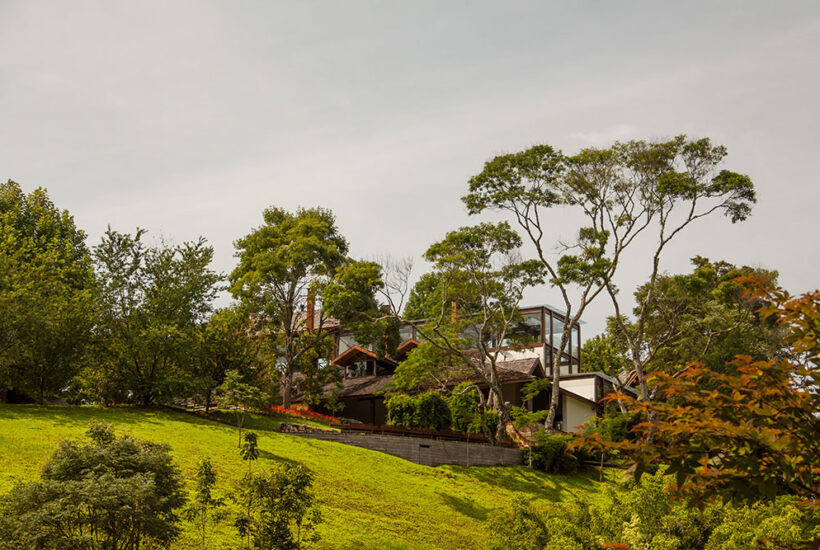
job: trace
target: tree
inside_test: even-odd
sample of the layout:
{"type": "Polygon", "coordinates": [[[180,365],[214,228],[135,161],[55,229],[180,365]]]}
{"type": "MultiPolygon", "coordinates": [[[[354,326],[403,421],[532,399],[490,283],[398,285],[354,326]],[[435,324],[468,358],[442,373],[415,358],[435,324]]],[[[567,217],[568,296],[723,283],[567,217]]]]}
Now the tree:
{"type": "MultiPolygon", "coordinates": [[[[494,433],[490,433],[484,417],[483,431],[492,443],[502,442],[512,405],[504,399],[498,365],[503,359],[502,344],[516,339],[513,329],[520,316],[518,308],[524,289],[543,281],[540,266],[535,262],[523,262],[517,254],[521,239],[506,222],[496,224],[486,223],[449,232],[442,241],[432,245],[425,254],[426,259],[434,263],[441,292],[436,316],[417,328],[425,339],[397,368],[394,378],[397,387],[436,386],[445,391],[453,378],[467,377],[488,388],[488,404],[501,417],[494,433]]],[[[486,408],[482,401],[479,411],[484,415],[486,408]]]]}
{"type": "MultiPolygon", "coordinates": [[[[643,285],[635,292],[636,302],[635,315],[639,315],[645,302],[641,357],[644,372],[663,371],[672,374],[669,369],[695,361],[701,362],[705,367],[725,372],[730,361],[738,354],[750,354],[756,359],[770,359],[781,355],[782,330],[771,320],[764,320],[754,312],[763,304],[761,300],[747,294],[747,286],[737,281],[738,277],[749,276],[764,280],[773,285],[777,283],[777,273],[748,267],[738,267],[723,261],[713,262],[701,257],[691,259],[695,267],[691,274],[658,275],[651,300],[647,302],[648,284],[643,285]]],[[[628,356],[628,337],[620,332],[624,329],[633,340],[637,339],[638,326],[629,320],[618,323],[614,318],[609,321],[608,334],[628,356]]]]}
{"type": "Polygon", "coordinates": [[[186,512],[189,519],[200,521],[202,541],[202,550],[206,549],[206,530],[209,511],[218,509],[224,506],[224,499],[214,497],[212,493],[214,487],[216,483],[216,475],[209,458],[200,460],[196,478],[197,483],[193,501],[186,512]]]}
{"type": "MultiPolygon", "coordinates": [[[[285,408],[290,408],[294,386],[294,373],[325,359],[321,354],[332,347],[327,330],[330,316],[337,315],[336,321],[361,333],[362,338],[376,340],[375,327],[366,320],[376,309],[375,293],[381,284],[381,277],[373,271],[379,267],[371,262],[354,262],[347,258],[348,243],[338,230],[332,212],[323,208],[299,209],[293,214],[274,206],[263,211],[264,224],[235,243],[239,264],[230,275],[230,290],[256,317],[260,330],[280,372],[282,401],[285,408]]],[[[336,369],[322,370],[313,368],[311,374],[323,376],[336,369]]],[[[305,386],[310,390],[322,385],[321,381],[305,386]]]]}
{"type": "MultiPolygon", "coordinates": [[[[573,156],[566,156],[547,145],[540,145],[518,153],[499,156],[486,163],[482,172],[470,179],[469,193],[462,198],[471,214],[478,214],[486,210],[504,211],[512,215],[535,249],[536,257],[548,274],[550,284],[559,290],[564,306],[563,330],[552,367],[553,389],[546,427],[552,430],[558,403],[561,359],[573,328],[589,305],[603,291],[610,295],[616,310],[616,318],[621,319],[614,280],[624,252],[653,222],[658,229],[657,245],[652,256],[650,287],[654,287],[662,253],[670,241],[695,220],[722,210],[733,222],[747,218],[755,198],[753,186],[748,177],[724,170],[715,172],[726,153],[725,148],[712,145],[708,139],[692,141],[680,136],[665,142],[634,141],[616,144],[609,149],[586,149],[573,156]],[[578,220],[577,225],[555,228],[549,225],[557,216],[555,210],[566,210],[578,220]],[[548,238],[557,231],[576,235],[570,240],[556,242],[561,253],[556,259],[551,253],[548,238]]],[[[638,357],[643,342],[639,339],[628,341],[631,352],[638,357]]],[[[641,397],[649,398],[639,361],[635,366],[641,378],[641,397]]],[[[643,321],[638,320],[641,335],[643,321]]]]}
{"type": "Polygon", "coordinates": [[[215,391],[223,382],[228,371],[233,370],[247,375],[259,366],[258,354],[260,353],[258,344],[252,335],[248,316],[240,307],[230,307],[217,310],[210,317],[207,322],[197,327],[196,336],[196,352],[193,358],[192,373],[192,390],[201,397],[208,414],[215,391]]]}
{"type": "Polygon", "coordinates": [[[0,547],[15,548],[104,548],[130,550],[145,547],[168,548],[179,534],[177,510],[185,501],[181,476],[169,454],[170,446],[136,440],[127,436],[117,437],[110,426],[93,422],[87,433],[91,442],[63,441],[43,470],[40,482],[20,483],[0,501],[0,547]]]}
{"type": "Polygon", "coordinates": [[[312,488],[313,476],[305,467],[299,464],[276,465],[269,474],[245,475],[239,500],[245,504],[246,512],[238,518],[236,524],[240,534],[253,542],[255,548],[270,549],[293,550],[303,548],[303,544],[314,543],[319,540],[319,535],[314,529],[322,521],[312,488]]]}
{"type": "Polygon", "coordinates": [[[262,405],[263,399],[263,395],[260,389],[250,384],[244,383],[242,377],[238,371],[232,370],[226,373],[224,381],[219,388],[220,393],[218,395],[217,400],[220,407],[233,410],[236,416],[238,431],[238,447],[241,447],[242,437],[242,430],[248,413],[253,410],[258,410],[262,405]]]}
{"type": "Polygon", "coordinates": [[[258,460],[259,452],[257,444],[257,435],[253,432],[247,432],[244,436],[245,443],[241,446],[240,453],[242,459],[248,462],[248,474],[252,474],[252,465],[253,461],[258,460]]]}
{"type": "Polygon", "coordinates": [[[93,382],[101,391],[105,401],[135,400],[147,406],[162,397],[184,394],[190,372],[190,357],[196,353],[196,330],[210,312],[220,276],[209,268],[214,252],[204,239],[173,246],[146,247],[142,239],[146,231],[138,229],[134,235],[120,233],[109,228],[93,251],[102,293],[103,314],[100,329],[101,359],[95,367],[93,382]]]}
{"type": "Polygon", "coordinates": [[[0,301],[0,392],[12,387],[44,403],[45,398],[64,388],[79,369],[81,359],[92,338],[92,329],[95,319],[95,284],[89,252],[85,244],[85,233],[77,228],[69,211],[57,209],[41,187],[26,195],[17,183],[10,181],[0,186],[0,301]]]}
{"type": "Polygon", "coordinates": [[[750,355],[737,355],[728,374],[692,362],[679,376],[653,372],[649,378],[659,388],[656,401],[636,400],[622,394],[618,397],[625,402],[629,411],[650,420],[635,425],[631,431],[633,438],[618,443],[605,441],[594,433],[577,443],[601,451],[616,449],[633,463],[632,471],[638,478],[652,464],[668,464],[668,473],[675,475],[674,493],[700,501],[717,497],[727,500],[770,499],[785,492],[815,503],[820,495],[820,476],[816,467],[820,462],[820,393],[817,389],[818,369],[820,362],[820,292],[816,291],[797,297],[765,285],[757,288],[757,296],[769,303],[759,311],[766,318],[771,318],[787,332],[784,341],[790,348],[788,358],[755,361],[750,355]]]}

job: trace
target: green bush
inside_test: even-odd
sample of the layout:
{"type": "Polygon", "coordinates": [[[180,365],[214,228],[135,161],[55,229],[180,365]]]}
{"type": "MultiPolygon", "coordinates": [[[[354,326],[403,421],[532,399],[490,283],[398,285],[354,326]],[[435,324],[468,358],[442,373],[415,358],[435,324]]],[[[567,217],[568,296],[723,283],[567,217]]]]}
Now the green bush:
{"type": "Polygon", "coordinates": [[[438,392],[427,392],[416,397],[415,427],[436,430],[441,430],[448,429],[451,425],[451,414],[446,400],[438,392]]]}
{"type": "Polygon", "coordinates": [[[438,392],[428,392],[415,397],[399,393],[391,395],[385,402],[388,413],[388,424],[409,428],[421,428],[437,430],[448,429],[451,425],[451,413],[447,402],[438,392]]]}
{"type": "Polygon", "coordinates": [[[535,437],[531,450],[533,468],[550,473],[574,473],[581,469],[580,457],[573,451],[567,450],[574,437],[567,435],[554,435],[544,432],[540,432],[535,437]]]}
{"type": "Polygon", "coordinates": [[[463,383],[455,388],[448,400],[452,421],[452,428],[457,431],[465,433],[475,433],[481,430],[479,415],[479,400],[476,388],[468,389],[473,385],[469,383],[463,383]]]}
{"type": "Polygon", "coordinates": [[[537,511],[523,500],[514,502],[511,510],[491,521],[489,531],[492,549],[526,550],[543,549],[600,549],[617,544],[647,550],[729,550],[750,548],[781,549],[816,548],[820,537],[820,511],[810,506],[799,506],[795,497],[780,497],[775,500],[751,505],[711,504],[701,510],[670,498],[665,490],[671,479],[662,475],[644,475],[639,484],[633,481],[618,487],[609,486],[595,503],[568,502],[537,511]]]}
{"type": "Polygon", "coordinates": [[[398,393],[392,395],[384,401],[388,412],[388,424],[397,426],[410,428],[415,426],[416,410],[416,399],[406,394],[398,393]]]}

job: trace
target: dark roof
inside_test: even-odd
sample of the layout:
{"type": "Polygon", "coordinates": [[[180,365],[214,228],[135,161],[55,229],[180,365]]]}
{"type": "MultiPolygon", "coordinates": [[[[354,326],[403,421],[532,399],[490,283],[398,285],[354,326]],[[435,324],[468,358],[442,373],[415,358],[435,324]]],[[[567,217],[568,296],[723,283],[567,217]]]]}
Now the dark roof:
{"type": "Polygon", "coordinates": [[[387,364],[394,367],[397,365],[396,361],[388,357],[380,358],[373,352],[357,345],[354,345],[343,353],[338,356],[333,360],[332,364],[338,366],[344,367],[359,361],[374,360],[378,362],[387,364]]]}
{"type": "MultiPolygon", "coordinates": [[[[385,390],[389,384],[393,382],[393,375],[368,375],[354,378],[345,378],[342,382],[342,388],[339,394],[340,399],[370,397],[385,390]]],[[[502,381],[506,383],[532,380],[537,377],[533,374],[540,369],[540,360],[536,358],[521,359],[497,362],[499,375],[502,381]]],[[[465,372],[455,373],[447,380],[447,384],[454,386],[465,381],[478,381],[472,373],[465,372]]],[[[325,388],[325,392],[331,392],[336,384],[328,384],[325,388]]],[[[293,400],[298,401],[299,397],[293,400]]]]}

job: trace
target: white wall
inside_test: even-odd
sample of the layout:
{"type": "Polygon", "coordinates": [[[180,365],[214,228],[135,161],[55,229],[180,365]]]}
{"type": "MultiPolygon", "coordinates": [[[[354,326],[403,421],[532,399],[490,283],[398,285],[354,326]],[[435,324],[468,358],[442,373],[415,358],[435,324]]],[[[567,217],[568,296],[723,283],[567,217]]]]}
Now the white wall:
{"type": "Polygon", "coordinates": [[[596,416],[594,407],[588,404],[564,394],[563,426],[563,430],[567,432],[575,432],[579,431],[579,425],[596,416]]]}
{"type": "Polygon", "coordinates": [[[595,377],[588,377],[590,378],[572,379],[564,379],[560,380],[560,387],[595,402],[595,377]]]}

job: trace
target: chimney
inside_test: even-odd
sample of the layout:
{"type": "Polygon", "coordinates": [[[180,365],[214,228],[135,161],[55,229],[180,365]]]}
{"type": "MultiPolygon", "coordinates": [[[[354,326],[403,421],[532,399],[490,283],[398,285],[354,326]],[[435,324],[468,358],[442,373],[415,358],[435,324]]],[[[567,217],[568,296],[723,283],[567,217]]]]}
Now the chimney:
{"type": "Polygon", "coordinates": [[[306,328],[310,331],[314,330],[314,319],[315,315],[314,298],[313,289],[308,290],[306,320],[306,328]]]}

